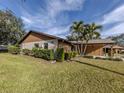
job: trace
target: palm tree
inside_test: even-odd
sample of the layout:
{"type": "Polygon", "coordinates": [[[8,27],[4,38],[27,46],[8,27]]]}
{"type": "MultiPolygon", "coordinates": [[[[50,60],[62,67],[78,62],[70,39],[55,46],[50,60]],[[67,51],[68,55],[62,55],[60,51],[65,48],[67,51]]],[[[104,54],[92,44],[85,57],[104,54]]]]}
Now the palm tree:
{"type": "Polygon", "coordinates": [[[75,21],[77,22],[74,22],[70,28],[71,33],[72,31],[72,35],[78,42],[80,40],[81,34],[83,31],[84,30],[83,27],[84,26],[83,21],[78,21],[80,22],[75,21]]]}
{"type": "MultiPolygon", "coordinates": [[[[77,21],[75,22],[73,22],[72,26],[70,28],[71,35],[68,37],[66,38],[77,41],[82,41],[83,39],[83,35],[82,37],[84,30],[84,25],[83,21],[78,21],[80,22],[77,21]]],[[[82,49],[80,50],[78,45],[78,51],[79,53],[82,52],[82,49]]],[[[82,45],[81,46],[82,48],[82,45]]]]}
{"type": "Polygon", "coordinates": [[[80,54],[81,53],[83,52],[84,56],[87,49],[88,41],[92,39],[96,39],[100,38],[100,33],[97,31],[99,30],[103,27],[99,25],[94,24],[96,23],[88,24],[84,24],[83,21],[78,21],[80,22],[76,21],[77,22],[74,22],[70,28],[71,35],[66,37],[68,38],[67,39],[71,41],[82,41],[81,46],[81,50],[79,49],[79,45],[77,50],[80,54]],[[85,45],[84,48],[84,50],[82,50],[82,47],[83,41],[86,41],[84,45],[85,45]]]}
{"type": "Polygon", "coordinates": [[[67,40],[71,41],[75,41],[76,40],[75,37],[71,36],[73,35],[69,35],[65,37],[67,38],[67,40]]]}
{"type": "Polygon", "coordinates": [[[84,54],[85,55],[87,49],[88,41],[93,39],[97,39],[100,38],[100,33],[97,31],[99,30],[103,27],[101,25],[97,25],[94,23],[90,24],[92,25],[89,24],[85,26],[85,28],[84,35],[85,33],[84,38],[86,42],[85,41],[84,54]]]}

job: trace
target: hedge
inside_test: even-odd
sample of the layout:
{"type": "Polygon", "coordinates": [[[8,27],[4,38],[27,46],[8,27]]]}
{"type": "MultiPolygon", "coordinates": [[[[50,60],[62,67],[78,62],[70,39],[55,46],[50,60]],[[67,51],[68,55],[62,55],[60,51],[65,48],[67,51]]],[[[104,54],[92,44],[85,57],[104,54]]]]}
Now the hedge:
{"type": "Polygon", "coordinates": [[[65,55],[65,60],[70,60],[72,58],[76,57],[77,53],[75,52],[66,52],[65,55]]]}
{"type": "Polygon", "coordinates": [[[71,54],[69,53],[65,53],[65,60],[70,60],[71,58],[71,54]]]}
{"type": "Polygon", "coordinates": [[[116,58],[110,57],[106,57],[94,56],[83,56],[84,58],[95,59],[105,60],[118,61],[124,61],[120,58],[116,58]]]}
{"type": "Polygon", "coordinates": [[[41,58],[48,60],[53,60],[54,58],[54,51],[51,49],[43,49],[37,48],[33,48],[32,51],[34,57],[41,58]]]}
{"type": "Polygon", "coordinates": [[[12,45],[14,46],[9,46],[8,48],[8,52],[14,54],[19,54],[20,52],[20,48],[16,46],[12,45]]]}
{"type": "MultiPolygon", "coordinates": [[[[34,48],[33,47],[32,52],[34,57],[41,58],[48,60],[55,60],[61,62],[63,62],[65,60],[70,60],[72,58],[76,57],[77,53],[76,52],[72,52],[64,53],[64,49],[62,48],[57,48],[54,54],[54,51],[50,49],[48,51],[48,49],[34,48]]],[[[28,50],[27,49],[27,51],[28,51],[28,50]]]]}
{"type": "Polygon", "coordinates": [[[28,55],[33,56],[32,50],[28,49],[23,49],[22,51],[24,55],[28,55]]]}
{"type": "Polygon", "coordinates": [[[56,61],[62,62],[63,61],[64,61],[65,56],[64,49],[62,48],[57,48],[55,53],[55,57],[56,61]]]}

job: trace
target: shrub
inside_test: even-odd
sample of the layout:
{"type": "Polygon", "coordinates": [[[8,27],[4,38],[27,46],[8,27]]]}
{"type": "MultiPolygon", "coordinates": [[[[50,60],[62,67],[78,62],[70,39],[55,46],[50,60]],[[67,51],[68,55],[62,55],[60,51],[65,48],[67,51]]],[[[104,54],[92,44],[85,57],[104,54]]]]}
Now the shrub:
{"type": "Polygon", "coordinates": [[[40,48],[33,48],[32,50],[33,56],[38,58],[39,56],[40,58],[39,49],[40,48]]]}
{"type": "Polygon", "coordinates": [[[70,60],[72,58],[76,57],[77,53],[75,52],[66,52],[65,55],[65,60],[70,60]]]}
{"type": "Polygon", "coordinates": [[[24,55],[29,55],[29,49],[23,49],[22,51],[24,55]]]}
{"type": "Polygon", "coordinates": [[[22,51],[24,55],[28,55],[32,56],[33,54],[32,55],[32,50],[27,49],[23,49],[22,51]]]}
{"type": "Polygon", "coordinates": [[[48,60],[53,60],[54,58],[54,51],[50,49],[49,50],[47,49],[34,48],[33,47],[32,52],[34,56],[34,57],[41,58],[48,60]]]}
{"type": "Polygon", "coordinates": [[[55,53],[55,57],[56,61],[62,62],[62,60],[63,62],[65,57],[64,50],[63,48],[62,48],[57,48],[55,53]]]}
{"type": "Polygon", "coordinates": [[[50,51],[50,60],[54,60],[54,50],[50,49],[52,50],[48,50],[50,51]]]}
{"type": "Polygon", "coordinates": [[[95,57],[95,59],[100,59],[105,60],[118,61],[124,61],[120,58],[118,58],[106,57],[102,58],[104,57],[95,57]]]}
{"type": "Polygon", "coordinates": [[[84,58],[88,58],[93,59],[93,56],[83,56],[84,58]]]}
{"type": "Polygon", "coordinates": [[[19,54],[20,52],[20,48],[16,46],[9,46],[8,48],[8,52],[14,54],[19,54]]]}
{"type": "Polygon", "coordinates": [[[120,58],[112,58],[109,60],[116,61],[124,61],[120,58]]]}
{"type": "Polygon", "coordinates": [[[124,54],[124,50],[122,50],[120,54],[124,54]]]}
{"type": "Polygon", "coordinates": [[[73,58],[77,56],[77,52],[73,52],[73,58]]]}
{"type": "Polygon", "coordinates": [[[71,56],[69,52],[67,53],[65,53],[65,60],[70,60],[71,58],[71,56]]]}

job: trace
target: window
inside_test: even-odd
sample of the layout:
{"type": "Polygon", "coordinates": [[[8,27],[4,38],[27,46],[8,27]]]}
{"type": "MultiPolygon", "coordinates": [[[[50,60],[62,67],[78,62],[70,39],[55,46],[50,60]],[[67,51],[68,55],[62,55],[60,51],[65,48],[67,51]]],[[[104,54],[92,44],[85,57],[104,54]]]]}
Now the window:
{"type": "Polygon", "coordinates": [[[51,44],[54,44],[54,41],[50,41],[51,44]]]}
{"type": "Polygon", "coordinates": [[[44,49],[48,49],[48,43],[44,43],[44,49]]]}
{"type": "Polygon", "coordinates": [[[39,43],[36,43],[33,45],[37,48],[39,48],[39,43]]]}

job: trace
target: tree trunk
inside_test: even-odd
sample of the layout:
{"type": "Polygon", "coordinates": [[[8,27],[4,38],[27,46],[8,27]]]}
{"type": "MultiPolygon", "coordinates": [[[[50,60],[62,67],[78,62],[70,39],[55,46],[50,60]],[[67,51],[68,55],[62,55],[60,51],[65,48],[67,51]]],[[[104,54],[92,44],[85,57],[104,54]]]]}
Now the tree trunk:
{"type": "Polygon", "coordinates": [[[84,47],[84,50],[83,55],[86,55],[87,45],[88,47],[88,41],[86,41],[86,43],[84,47]]]}
{"type": "Polygon", "coordinates": [[[81,45],[81,56],[82,54],[82,43],[81,45]]]}
{"type": "Polygon", "coordinates": [[[83,51],[84,53],[83,48],[84,47],[82,43],[81,46],[81,55],[83,55],[83,51]]]}
{"type": "Polygon", "coordinates": [[[78,54],[80,54],[80,46],[78,44],[78,54]]]}

